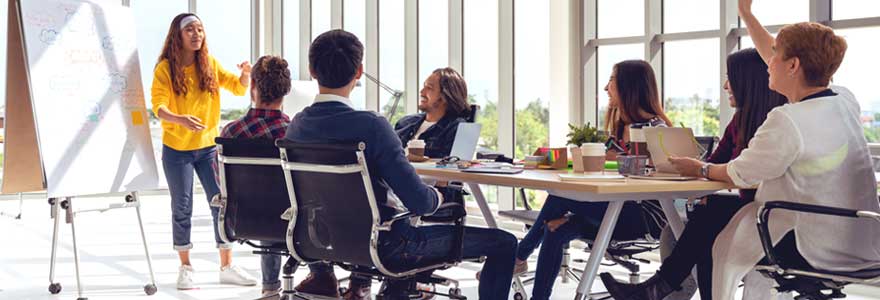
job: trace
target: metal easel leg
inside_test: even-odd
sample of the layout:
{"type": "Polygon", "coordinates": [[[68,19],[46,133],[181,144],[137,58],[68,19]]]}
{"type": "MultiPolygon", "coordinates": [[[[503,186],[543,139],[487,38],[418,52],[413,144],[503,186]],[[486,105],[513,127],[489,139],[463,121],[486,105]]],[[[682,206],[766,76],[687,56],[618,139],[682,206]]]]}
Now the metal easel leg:
{"type": "Polygon", "coordinates": [[[58,294],[61,290],[61,284],[54,281],[57,253],[59,235],[60,235],[59,229],[61,204],[59,198],[50,198],[48,201],[51,207],[51,211],[50,215],[54,220],[51,252],[49,282],[50,280],[49,290],[51,294],[58,294]]]}
{"type": "Polygon", "coordinates": [[[74,253],[75,269],[76,278],[77,284],[77,292],[78,296],[77,300],[87,300],[87,298],[82,296],[82,286],[79,267],[80,263],[78,252],[76,235],[75,224],[75,214],[72,207],[72,199],[73,198],[69,197],[65,199],[66,205],[65,209],[67,210],[66,215],[67,213],[68,220],[71,226],[74,253]]]}
{"type": "Polygon", "coordinates": [[[139,199],[137,193],[138,192],[133,192],[125,198],[126,202],[131,202],[135,204],[136,213],[138,218],[138,223],[141,235],[150,278],[150,282],[144,286],[144,292],[148,295],[152,295],[156,293],[157,289],[150,253],[148,248],[148,244],[146,240],[145,233],[143,225],[139,199]]]}

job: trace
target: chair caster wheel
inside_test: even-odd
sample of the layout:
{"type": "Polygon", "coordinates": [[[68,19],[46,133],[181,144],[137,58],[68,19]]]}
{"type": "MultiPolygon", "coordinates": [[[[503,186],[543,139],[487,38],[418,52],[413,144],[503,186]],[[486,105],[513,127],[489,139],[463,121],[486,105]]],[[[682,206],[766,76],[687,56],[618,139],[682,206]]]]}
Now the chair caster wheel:
{"type": "Polygon", "coordinates": [[[461,289],[457,288],[450,288],[448,292],[448,295],[449,293],[451,299],[466,299],[466,297],[463,297],[461,291],[461,289]]]}
{"type": "Polygon", "coordinates": [[[144,292],[148,295],[152,295],[156,293],[157,291],[157,287],[153,284],[152,283],[144,286],[144,292]]]}
{"type": "Polygon", "coordinates": [[[525,296],[522,293],[518,292],[516,293],[515,293],[513,298],[515,299],[513,300],[525,300],[525,296]]]}
{"type": "Polygon", "coordinates": [[[53,283],[49,285],[48,289],[51,294],[57,294],[61,292],[62,288],[60,283],[53,283]]]}

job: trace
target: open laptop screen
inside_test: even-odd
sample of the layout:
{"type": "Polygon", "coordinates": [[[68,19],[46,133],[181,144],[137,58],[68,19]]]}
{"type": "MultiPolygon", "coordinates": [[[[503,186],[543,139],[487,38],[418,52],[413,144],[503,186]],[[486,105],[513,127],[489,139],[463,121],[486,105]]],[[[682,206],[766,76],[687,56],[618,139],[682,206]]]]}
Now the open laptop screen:
{"type": "Polygon", "coordinates": [[[452,148],[449,156],[455,156],[463,160],[469,160],[473,159],[478,141],[480,136],[481,124],[475,123],[461,122],[458,126],[452,148]]]}

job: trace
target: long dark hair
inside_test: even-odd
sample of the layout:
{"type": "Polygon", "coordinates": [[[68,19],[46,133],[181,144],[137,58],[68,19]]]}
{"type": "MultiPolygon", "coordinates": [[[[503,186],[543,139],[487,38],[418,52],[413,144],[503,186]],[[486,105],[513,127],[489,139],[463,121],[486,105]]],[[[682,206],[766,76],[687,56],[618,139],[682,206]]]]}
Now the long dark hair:
{"type": "MultiPolygon", "coordinates": [[[[180,23],[184,18],[196,15],[189,13],[183,13],[176,16],[171,23],[166,37],[162,51],[158,59],[157,65],[164,59],[168,61],[172,86],[174,93],[178,95],[186,95],[188,91],[185,81],[183,58],[183,41],[181,35],[180,23]]],[[[195,63],[196,73],[198,77],[199,88],[204,91],[215,93],[219,90],[217,81],[214,77],[214,71],[210,64],[208,47],[207,42],[207,36],[205,33],[200,50],[195,52],[195,63]]]]}
{"type": "Polygon", "coordinates": [[[762,125],[768,114],[773,108],[786,104],[787,100],[784,96],[774,91],[769,88],[769,77],[767,73],[768,67],[754,48],[747,48],[731,54],[727,57],[727,71],[729,83],[735,99],[737,113],[733,121],[737,127],[736,145],[741,148],[746,148],[749,140],[753,137],[758,128],[762,125]]]}
{"type": "Polygon", "coordinates": [[[462,117],[466,117],[470,111],[470,106],[468,102],[467,85],[462,76],[454,69],[450,67],[438,68],[432,72],[439,75],[439,86],[442,97],[446,102],[446,114],[462,117]]]}
{"type": "Polygon", "coordinates": [[[673,126],[671,120],[666,116],[661,104],[655,75],[653,69],[650,64],[643,60],[625,60],[614,65],[615,84],[617,89],[618,98],[618,111],[620,119],[617,128],[618,131],[622,130],[625,124],[642,123],[650,121],[641,116],[640,111],[641,110],[660,118],[669,126],[673,126]]]}

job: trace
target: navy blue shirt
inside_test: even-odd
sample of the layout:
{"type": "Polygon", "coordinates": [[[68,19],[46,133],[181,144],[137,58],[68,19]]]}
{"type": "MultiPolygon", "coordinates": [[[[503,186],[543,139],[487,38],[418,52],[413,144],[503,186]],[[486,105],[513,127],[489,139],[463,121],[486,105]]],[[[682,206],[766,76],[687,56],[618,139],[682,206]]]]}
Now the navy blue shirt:
{"type": "Polygon", "coordinates": [[[442,158],[450,155],[459,123],[465,122],[464,118],[458,117],[448,113],[435,124],[430,127],[418,137],[414,136],[425,120],[427,114],[421,113],[402,117],[396,124],[394,128],[399,138],[404,145],[409,141],[413,139],[420,139],[425,141],[425,156],[432,158],[442,158]]]}
{"type": "MultiPolygon", "coordinates": [[[[380,209],[380,214],[383,220],[388,220],[397,212],[387,199],[387,192],[389,187],[406,208],[417,215],[433,213],[439,205],[438,195],[433,188],[423,183],[405,156],[400,140],[386,119],[374,112],[354,110],[349,104],[337,100],[348,101],[341,97],[321,94],[316,97],[316,102],[294,116],[286,132],[285,139],[298,143],[350,143],[363,142],[367,145],[364,152],[369,171],[373,181],[373,187],[380,209]]],[[[406,222],[396,222],[401,225],[406,222]]]]}

